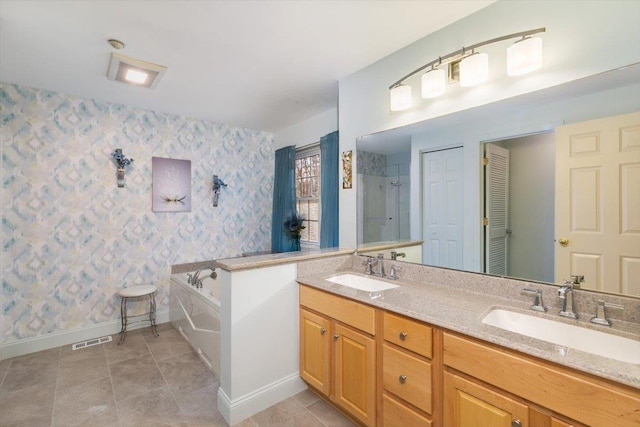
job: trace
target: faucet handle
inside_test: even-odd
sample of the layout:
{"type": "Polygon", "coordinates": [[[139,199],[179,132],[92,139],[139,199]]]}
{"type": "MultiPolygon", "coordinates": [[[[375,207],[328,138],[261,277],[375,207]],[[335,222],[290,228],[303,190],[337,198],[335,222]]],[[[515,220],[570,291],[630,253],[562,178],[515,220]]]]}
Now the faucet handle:
{"type": "Polygon", "coordinates": [[[397,272],[398,270],[402,270],[402,267],[395,265],[391,265],[390,270],[390,272],[388,278],[394,280],[399,279],[397,272]]]}
{"type": "Polygon", "coordinates": [[[542,294],[542,290],[540,289],[534,289],[524,288],[522,291],[526,293],[535,294],[535,298],[534,303],[530,308],[533,310],[542,312],[546,312],[548,307],[544,306],[542,294]]]}
{"type": "Polygon", "coordinates": [[[597,307],[596,316],[591,318],[591,322],[597,324],[607,326],[611,326],[612,322],[606,317],[606,313],[605,308],[611,308],[623,310],[625,308],[621,305],[617,304],[607,303],[603,300],[597,300],[597,307]]]}

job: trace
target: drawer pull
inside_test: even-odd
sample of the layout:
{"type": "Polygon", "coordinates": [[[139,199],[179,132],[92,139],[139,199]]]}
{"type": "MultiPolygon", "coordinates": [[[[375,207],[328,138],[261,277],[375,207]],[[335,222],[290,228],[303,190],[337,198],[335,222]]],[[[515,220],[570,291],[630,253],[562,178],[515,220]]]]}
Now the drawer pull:
{"type": "Polygon", "coordinates": [[[404,341],[406,339],[407,335],[407,333],[405,332],[400,332],[399,336],[400,340],[404,341]]]}
{"type": "Polygon", "coordinates": [[[334,334],[333,337],[334,341],[337,341],[339,337],[339,336],[338,334],[334,334]]]}
{"type": "Polygon", "coordinates": [[[406,375],[400,375],[398,379],[400,383],[401,384],[405,384],[407,378],[406,375]]]}
{"type": "Polygon", "coordinates": [[[511,425],[511,427],[522,427],[522,424],[520,420],[512,420],[511,425]]]}
{"type": "Polygon", "coordinates": [[[327,330],[326,328],[322,328],[320,331],[320,334],[323,335],[325,334],[327,330]]]}

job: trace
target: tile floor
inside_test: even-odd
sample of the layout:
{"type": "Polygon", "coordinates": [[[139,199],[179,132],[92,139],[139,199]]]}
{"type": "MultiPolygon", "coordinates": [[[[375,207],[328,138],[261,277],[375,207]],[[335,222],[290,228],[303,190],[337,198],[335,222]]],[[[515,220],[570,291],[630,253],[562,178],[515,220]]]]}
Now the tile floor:
{"type": "MultiPolygon", "coordinates": [[[[117,345],[118,335],[113,335],[114,342],[73,351],[71,345],[0,361],[0,427],[77,426],[110,427],[178,426],[183,427],[228,426],[217,410],[217,396],[218,380],[205,366],[183,338],[168,322],[159,326],[160,337],[156,338],[145,328],[128,333],[126,341],[121,347],[117,345]]],[[[239,423],[235,427],[331,427],[354,426],[351,422],[311,391],[306,390],[239,423]]]]}

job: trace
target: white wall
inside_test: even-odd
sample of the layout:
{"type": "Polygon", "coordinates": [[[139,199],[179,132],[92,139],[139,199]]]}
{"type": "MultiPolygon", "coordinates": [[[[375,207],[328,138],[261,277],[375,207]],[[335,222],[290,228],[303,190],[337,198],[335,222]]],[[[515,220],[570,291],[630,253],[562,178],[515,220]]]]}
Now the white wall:
{"type": "Polygon", "coordinates": [[[338,118],[337,109],[334,108],[311,118],[307,120],[281,130],[274,134],[274,149],[277,149],[293,145],[300,147],[314,143],[319,142],[320,138],[338,129],[338,118]]]}
{"type": "MultiPolygon", "coordinates": [[[[433,118],[551,87],[627,65],[640,62],[640,27],[636,18],[640,15],[640,2],[624,1],[557,1],[551,2],[529,1],[508,2],[502,1],[493,4],[379,61],[339,82],[339,111],[340,151],[355,150],[357,136],[363,135],[433,118]],[[452,84],[444,96],[434,101],[420,101],[417,84],[413,92],[418,104],[405,112],[391,113],[388,107],[388,86],[405,74],[433,59],[468,45],[498,36],[544,26],[548,31],[543,35],[544,49],[544,66],[539,72],[517,78],[508,78],[503,68],[506,48],[510,42],[493,45],[484,50],[492,56],[489,82],[479,87],[464,89],[452,84]]],[[[356,246],[356,190],[355,189],[340,191],[340,241],[342,246],[356,246]]],[[[464,159],[477,159],[478,146],[464,159]]],[[[407,81],[412,84],[419,80],[418,76],[407,81]]],[[[477,256],[472,263],[478,263],[477,256]]]]}

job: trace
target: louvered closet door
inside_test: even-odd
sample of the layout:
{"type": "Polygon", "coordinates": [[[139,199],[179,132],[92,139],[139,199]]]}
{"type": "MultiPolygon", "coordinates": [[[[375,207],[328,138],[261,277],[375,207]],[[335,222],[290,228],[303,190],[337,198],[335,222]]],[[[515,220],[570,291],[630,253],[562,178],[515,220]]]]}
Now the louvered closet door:
{"type": "Polygon", "coordinates": [[[488,163],[485,167],[485,217],[488,221],[485,226],[485,272],[490,274],[507,275],[508,271],[509,226],[508,222],[509,206],[509,152],[505,149],[492,144],[485,144],[485,153],[488,163]]]}

